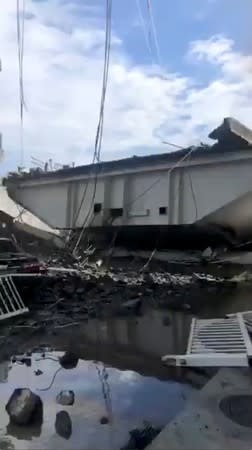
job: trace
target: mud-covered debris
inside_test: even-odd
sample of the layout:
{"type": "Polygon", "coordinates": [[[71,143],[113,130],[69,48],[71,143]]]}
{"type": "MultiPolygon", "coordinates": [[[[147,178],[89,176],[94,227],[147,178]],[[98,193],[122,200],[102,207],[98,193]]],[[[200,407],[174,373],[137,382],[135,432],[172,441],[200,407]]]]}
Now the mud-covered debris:
{"type": "Polygon", "coordinates": [[[143,427],[145,428],[139,429],[133,429],[133,430],[129,432],[130,436],[130,438],[126,446],[122,447],[121,450],[141,450],[147,447],[153,440],[161,431],[161,428],[156,428],[150,425],[147,425],[143,427]]]}
{"type": "Polygon", "coordinates": [[[79,360],[78,356],[74,353],[69,351],[70,352],[65,352],[65,354],[59,358],[59,362],[61,366],[65,369],[72,369],[76,368],[77,365],[79,360]]]}
{"type": "Polygon", "coordinates": [[[193,276],[194,279],[199,282],[204,283],[222,283],[225,281],[224,278],[219,277],[215,277],[209,274],[206,274],[194,273],[193,276]]]}
{"type": "Polygon", "coordinates": [[[57,434],[65,439],[69,439],[71,437],[72,431],[72,422],[69,414],[65,411],[61,411],[56,414],[55,427],[57,434]]]}
{"type": "Polygon", "coordinates": [[[153,283],[159,285],[166,285],[183,286],[188,285],[192,283],[192,276],[188,275],[175,274],[154,272],[155,273],[150,273],[149,276],[153,283]]]}
{"type": "Polygon", "coordinates": [[[108,417],[104,416],[102,418],[101,416],[100,423],[100,424],[105,425],[109,423],[109,421],[108,417]]]}
{"type": "Polygon", "coordinates": [[[122,314],[127,314],[132,312],[135,314],[139,314],[141,310],[142,304],[142,299],[139,298],[135,299],[129,300],[120,305],[118,312],[122,314]]]}
{"type": "Polygon", "coordinates": [[[32,364],[31,357],[27,357],[24,355],[20,356],[14,356],[12,359],[12,363],[24,364],[25,365],[28,367],[31,367],[32,364]]]}
{"type": "Polygon", "coordinates": [[[63,390],[57,395],[56,399],[57,403],[62,405],[65,406],[70,406],[74,404],[75,399],[75,395],[73,391],[71,390],[63,390]]]}
{"type": "Polygon", "coordinates": [[[233,283],[239,283],[248,282],[252,282],[252,273],[247,271],[245,271],[241,273],[237,275],[236,275],[229,279],[230,282],[233,283]]]}
{"type": "Polygon", "coordinates": [[[164,317],[162,323],[163,321],[163,325],[167,327],[171,325],[171,320],[169,316],[166,316],[164,317]]]}
{"type": "Polygon", "coordinates": [[[14,390],[6,406],[6,410],[9,416],[12,423],[18,425],[27,425],[39,422],[42,420],[43,414],[43,406],[42,401],[39,396],[33,393],[30,389],[26,388],[20,388],[14,390]]]}

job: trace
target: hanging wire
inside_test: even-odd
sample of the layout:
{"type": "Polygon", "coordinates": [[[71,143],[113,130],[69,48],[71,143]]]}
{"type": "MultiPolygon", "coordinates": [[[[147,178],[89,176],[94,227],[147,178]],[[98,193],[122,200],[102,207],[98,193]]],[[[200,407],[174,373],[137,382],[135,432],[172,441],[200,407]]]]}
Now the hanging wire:
{"type": "Polygon", "coordinates": [[[93,190],[90,206],[85,219],[82,225],[81,231],[78,238],[73,250],[74,254],[77,250],[81,240],[82,240],[86,225],[90,217],[93,207],[96,192],[98,175],[99,171],[99,165],[101,153],[102,140],[103,136],[104,114],[105,102],[107,89],[109,69],[110,58],[111,42],[111,30],[112,8],[112,0],[106,0],[106,23],[105,38],[104,61],[102,89],[99,118],[96,135],[95,142],[95,149],[94,149],[92,165],[90,172],[89,178],[84,190],[80,206],[78,209],[75,220],[75,224],[79,216],[82,206],[84,202],[88,187],[91,176],[94,175],[93,190]],[[92,169],[94,169],[94,174],[92,173],[92,169]]]}
{"type": "Polygon", "coordinates": [[[136,0],[136,4],[140,22],[141,24],[144,36],[144,37],[148,51],[149,52],[152,59],[153,60],[152,48],[151,47],[150,36],[149,36],[146,24],[142,10],[140,0],[136,0]]]}
{"type": "Polygon", "coordinates": [[[185,155],[181,158],[167,171],[163,174],[157,179],[152,183],[143,191],[132,200],[125,205],[126,207],[130,206],[136,202],[138,200],[144,196],[155,186],[163,179],[163,177],[171,174],[173,170],[180,166],[182,162],[183,162],[188,158],[189,158],[194,151],[195,151],[195,147],[191,147],[185,155]]]}
{"type": "Polygon", "coordinates": [[[161,59],[160,48],[158,40],[157,32],[154,19],[152,7],[151,2],[151,0],[146,0],[147,2],[147,9],[149,17],[150,31],[150,35],[152,35],[156,52],[158,64],[161,66],[161,59]]]}
{"type": "Polygon", "coordinates": [[[23,131],[23,126],[25,103],[24,92],[23,73],[24,51],[25,22],[25,0],[22,0],[22,9],[21,7],[20,0],[16,0],[16,13],[17,35],[18,64],[19,70],[19,91],[20,113],[20,164],[22,168],[24,161],[24,152],[23,131]]]}
{"type": "Polygon", "coordinates": [[[101,369],[99,363],[96,363],[95,366],[97,371],[98,377],[101,383],[102,390],[102,394],[104,399],[105,406],[109,421],[110,424],[114,423],[113,422],[113,412],[111,395],[109,381],[109,374],[104,363],[101,363],[102,367],[101,369]]]}
{"type": "Polygon", "coordinates": [[[38,391],[47,391],[51,389],[52,385],[53,385],[57,375],[62,369],[62,367],[61,367],[56,370],[50,383],[49,386],[48,386],[45,388],[37,388],[38,391]]]}

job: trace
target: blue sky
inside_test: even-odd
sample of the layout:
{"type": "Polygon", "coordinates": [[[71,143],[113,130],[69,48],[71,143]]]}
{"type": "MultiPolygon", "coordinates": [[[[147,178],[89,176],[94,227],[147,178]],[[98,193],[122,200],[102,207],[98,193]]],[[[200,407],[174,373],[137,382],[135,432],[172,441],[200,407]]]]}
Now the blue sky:
{"type": "MultiPolygon", "coordinates": [[[[152,9],[157,31],[162,63],[165,69],[194,76],[201,82],[205,82],[215,75],[214,67],[209,72],[209,67],[201,67],[199,72],[197,65],[190,64],[185,56],[188,50],[188,44],[196,40],[204,40],[216,35],[222,35],[234,40],[234,49],[244,52],[250,52],[252,48],[250,32],[252,8],[252,4],[250,0],[199,0],[152,0],[152,9]]],[[[136,63],[148,64],[152,61],[146,47],[144,36],[139,26],[139,19],[136,6],[137,0],[127,2],[120,0],[114,3],[114,27],[122,37],[126,50],[132,57],[136,63]]],[[[147,0],[139,0],[144,15],[148,26],[148,19],[147,0]]]]}
{"type": "MultiPolygon", "coordinates": [[[[122,158],[128,155],[170,151],[171,147],[162,145],[162,138],[183,146],[207,140],[207,134],[226,116],[232,115],[251,126],[251,73],[252,66],[250,20],[252,5],[250,0],[150,0],[157,37],[160,59],[155,48],[153,30],[150,26],[147,0],[113,0],[113,39],[109,83],[106,105],[102,159],[122,158]],[[150,37],[152,46],[151,55],[147,47],[144,32],[150,37]],[[143,20],[139,13],[139,4],[143,20]]],[[[30,165],[31,155],[45,162],[49,157],[59,163],[85,163],[91,160],[98,117],[103,57],[104,33],[104,10],[105,0],[26,0],[24,68],[24,86],[27,108],[24,119],[24,148],[25,164],[30,165]]],[[[21,161],[16,23],[16,0],[9,0],[1,5],[0,30],[0,53],[3,69],[0,75],[0,98],[1,102],[0,125],[6,157],[0,168],[1,174],[16,167],[21,161]]]]}

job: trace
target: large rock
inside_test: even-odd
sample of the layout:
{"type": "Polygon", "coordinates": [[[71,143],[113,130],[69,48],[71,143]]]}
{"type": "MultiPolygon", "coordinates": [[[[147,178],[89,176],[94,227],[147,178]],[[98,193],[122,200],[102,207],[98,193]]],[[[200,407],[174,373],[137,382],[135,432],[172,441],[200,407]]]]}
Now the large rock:
{"type": "Polygon", "coordinates": [[[26,388],[18,389],[14,390],[6,406],[6,410],[10,418],[10,422],[17,425],[26,425],[39,422],[42,420],[43,412],[43,405],[41,400],[39,396],[33,393],[30,389],[26,388]]]}
{"type": "Polygon", "coordinates": [[[63,390],[57,395],[56,399],[57,403],[62,405],[65,406],[70,406],[74,404],[75,399],[75,395],[73,391],[71,390],[63,390]]]}
{"type": "Polygon", "coordinates": [[[61,411],[56,414],[55,429],[58,435],[66,439],[68,439],[71,437],[72,431],[72,424],[71,419],[69,415],[66,411],[61,411]]]}

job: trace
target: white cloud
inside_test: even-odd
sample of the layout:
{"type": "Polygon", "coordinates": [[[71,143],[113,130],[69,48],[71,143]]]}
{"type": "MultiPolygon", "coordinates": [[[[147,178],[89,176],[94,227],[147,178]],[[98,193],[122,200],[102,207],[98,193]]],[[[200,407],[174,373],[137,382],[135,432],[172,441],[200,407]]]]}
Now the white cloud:
{"type": "MultiPolygon", "coordinates": [[[[189,53],[191,62],[198,64],[198,80],[182,74],[158,72],[155,67],[137,66],[126,53],[120,36],[114,35],[113,40],[109,83],[105,115],[104,140],[102,158],[107,159],[136,154],[138,150],[147,153],[158,150],[166,151],[170,148],[161,146],[158,134],[171,141],[185,146],[206,138],[206,134],[226,116],[232,115],[252,126],[251,111],[251,69],[252,58],[234,51],[233,41],[223,36],[216,36],[207,40],[191,43],[189,53]],[[198,84],[202,64],[214,65],[218,73],[217,77],[206,85],[198,84]]],[[[68,0],[45,0],[41,1],[27,0],[27,10],[25,25],[25,39],[24,80],[27,109],[24,125],[24,139],[26,160],[29,164],[30,154],[43,160],[53,156],[54,161],[84,163],[91,160],[98,117],[102,74],[104,27],[103,12],[84,1],[68,0]]],[[[3,69],[0,75],[0,99],[1,103],[0,122],[6,156],[17,165],[20,155],[19,130],[18,75],[16,33],[15,0],[9,0],[1,3],[0,26],[0,53],[3,69]]]]}
{"type": "Polygon", "coordinates": [[[206,86],[200,89],[195,89],[188,93],[187,100],[187,104],[190,108],[193,122],[200,122],[205,123],[210,126],[225,116],[232,115],[239,119],[249,126],[252,126],[251,114],[252,86],[251,74],[252,72],[252,56],[244,55],[234,50],[234,45],[233,41],[222,36],[215,36],[207,40],[193,42],[190,47],[189,56],[194,58],[201,63],[205,61],[215,65],[219,70],[218,77],[212,81],[206,86]]]}

